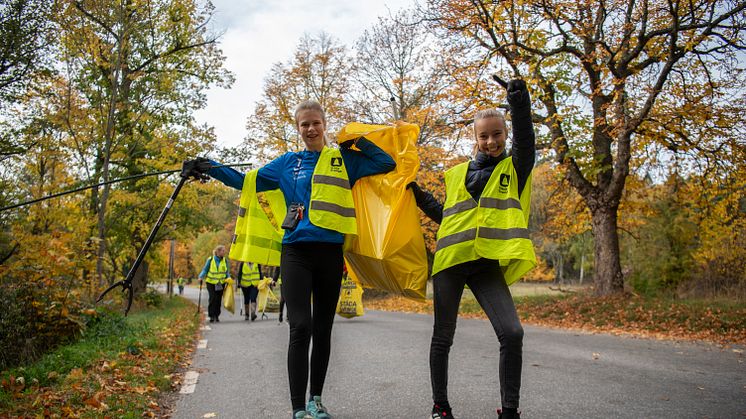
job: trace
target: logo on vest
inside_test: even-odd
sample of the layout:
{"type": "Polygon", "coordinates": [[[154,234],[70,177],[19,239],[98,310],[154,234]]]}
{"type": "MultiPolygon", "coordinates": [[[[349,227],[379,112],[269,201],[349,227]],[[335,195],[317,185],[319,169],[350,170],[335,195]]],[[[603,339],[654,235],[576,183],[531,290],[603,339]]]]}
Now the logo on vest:
{"type": "Polygon", "coordinates": [[[499,183],[499,192],[502,193],[507,193],[508,191],[508,187],[510,183],[510,175],[506,174],[500,174],[499,183]]]}
{"type": "Polygon", "coordinates": [[[340,157],[331,157],[331,161],[330,162],[331,168],[330,170],[334,172],[341,172],[342,163],[342,158],[340,157]]]}

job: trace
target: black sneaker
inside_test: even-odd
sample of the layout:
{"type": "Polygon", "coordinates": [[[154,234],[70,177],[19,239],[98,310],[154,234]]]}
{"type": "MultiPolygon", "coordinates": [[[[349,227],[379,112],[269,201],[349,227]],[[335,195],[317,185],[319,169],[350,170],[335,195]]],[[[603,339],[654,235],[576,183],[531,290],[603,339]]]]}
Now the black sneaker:
{"type": "Polygon", "coordinates": [[[214,322],[214,318],[210,317],[209,320],[210,323],[213,323],[214,322]]]}
{"type": "Polygon", "coordinates": [[[453,418],[452,412],[450,407],[442,407],[435,403],[432,409],[431,419],[448,419],[453,418]]]}

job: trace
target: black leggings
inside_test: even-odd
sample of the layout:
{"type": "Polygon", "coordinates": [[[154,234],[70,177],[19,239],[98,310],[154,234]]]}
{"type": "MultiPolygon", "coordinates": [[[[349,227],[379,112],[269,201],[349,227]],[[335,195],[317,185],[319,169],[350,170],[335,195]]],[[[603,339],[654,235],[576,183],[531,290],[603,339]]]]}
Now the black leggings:
{"type": "Polygon", "coordinates": [[[488,317],[500,343],[499,377],[502,408],[518,408],[521,382],[522,364],[522,343],[524,333],[509,290],[497,261],[481,259],[476,261],[460,264],[437,273],[433,279],[435,321],[430,350],[430,365],[433,399],[436,404],[447,404],[448,362],[449,352],[453,342],[459,306],[465,284],[468,285],[480,305],[488,317]]]}
{"type": "Polygon", "coordinates": [[[208,318],[218,318],[221,313],[221,309],[223,292],[225,285],[218,292],[215,288],[217,284],[206,283],[207,288],[209,297],[208,308],[208,318]]]}
{"type": "Polygon", "coordinates": [[[287,317],[289,324],[288,372],[291,398],[293,410],[305,408],[305,395],[309,374],[309,364],[308,353],[311,340],[313,337],[310,365],[310,396],[321,396],[329,361],[331,332],[341,285],[343,259],[342,244],[320,243],[300,243],[283,245],[281,260],[281,268],[283,279],[282,292],[287,304],[287,317]],[[313,293],[313,308],[310,300],[313,293]]]}

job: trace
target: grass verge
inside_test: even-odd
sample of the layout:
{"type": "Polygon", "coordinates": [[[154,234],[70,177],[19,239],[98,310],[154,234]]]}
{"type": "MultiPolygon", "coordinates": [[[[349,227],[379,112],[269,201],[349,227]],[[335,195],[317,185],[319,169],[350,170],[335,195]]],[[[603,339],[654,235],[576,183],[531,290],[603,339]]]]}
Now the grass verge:
{"type": "MultiPolygon", "coordinates": [[[[606,297],[597,297],[584,293],[567,296],[527,296],[514,298],[517,310],[523,322],[528,324],[579,330],[664,339],[685,340],[701,340],[725,345],[732,344],[746,345],[746,304],[740,303],[701,301],[689,301],[626,295],[606,297]]],[[[432,313],[432,302],[420,303],[396,296],[379,296],[364,299],[365,308],[372,309],[424,313],[432,313]]],[[[461,302],[459,316],[469,318],[487,318],[474,297],[465,295],[461,302]]]]}
{"type": "Polygon", "coordinates": [[[180,375],[175,372],[189,362],[200,319],[194,315],[195,305],[179,297],[165,300],[160,307],[136,312],[125,318],[115,313],[101,315],[91,324],[82,338],[73,344],[58,348],[31,365],[3,372],[0,376],[0,417],[65,417],[98,418],[106,417],[129,418],[153,417],[165,415],[167,407],[158,403],[161,393],[180,386],[180,375]]]}

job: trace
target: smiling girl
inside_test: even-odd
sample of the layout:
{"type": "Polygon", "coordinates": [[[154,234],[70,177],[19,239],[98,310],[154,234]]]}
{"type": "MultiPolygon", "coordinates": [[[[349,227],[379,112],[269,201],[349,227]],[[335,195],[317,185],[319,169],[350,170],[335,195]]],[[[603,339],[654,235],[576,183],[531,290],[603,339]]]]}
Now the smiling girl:
{"type": "MultiPolygon", "coordinates": [[[[286,302],[290,331],[287,361],[293,418],[331,418],[321,400],[329,359],[332,327],[341,284],[343,264],[343,245],[345,234],[356,234],[355,210],[350,187],[360,178],[393,170],[396,166],[394,160],[373,143],[362,137],[342,144],[339,149],[327,147],[325,114],[320,104],[314,101],[305,101],[297,106],[295,113],[296,128],[305,146],[304,150],[286,153],[256,171],[249,172],[244,186],[244,174],[227,167],[213,168],[206,173],[232,187],[242,190],[242,203],[248,194],[278,189],[282,192],[289,214],[283,223],[285,231],[282,241],[280,265],[283,279],[283,296],[286,302]],[[313,341],[310,358],[310,397],[306,398],[309,375],[309,344],[313,341]],[[354,144],[359,151],[350,148],[354,144]]],[[[262,238],[241,237],[237,234],[238,240],[245,240],[247,244],[255,247],[262,238]]],[[[243,207],[251,223],[251,208],[243,207]]]]}
{"type": "Polygon", "coordinates": [[[506,151],[507,128],[503,113],[495,109],[480,110],[474,117],[475,159],[452,168],[445,173],[446,200],[444,206],[412,182],[409,186],[413,190],[418,206],[432,219],[440,224],[433,267],[434,328],[430,349],[430,366],[433,401],[432,418],[453,418],[447,394],[449,352],[453,342],[460,300],[465,286],[469,287],[490,321],[500,343],[499,377],[502,408],[497,411],[500,419],[518,418],[519,396],[521,383],[523,330],[508,287],[536,264],[533,247],[528,235],[531,184],[530,177],[535,158],[535,139],[531,117],[530,96],[523,80],[514,80],[505,84],[512,117],[513,149],[509,155],[506,151]]]}

